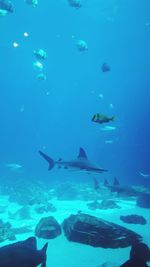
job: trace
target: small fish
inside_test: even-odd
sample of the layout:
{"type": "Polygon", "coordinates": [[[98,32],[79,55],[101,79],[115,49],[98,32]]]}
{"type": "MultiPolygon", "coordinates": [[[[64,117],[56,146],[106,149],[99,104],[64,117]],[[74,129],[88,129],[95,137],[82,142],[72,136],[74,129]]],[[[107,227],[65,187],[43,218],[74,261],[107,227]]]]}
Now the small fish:
{"type": "Polygon", "coordinates": [[[68,2],[70,6],[75,8],[78,9],[82,7],[81,1],[79,0],[68,0],[68,2]]]}
{"type": "Polygon", "coordinates": [[[144,174],[144,173],[139,171],[139,173],[142,177],[146,178],[150,178],[150,174],[144,174]]]}
{"type": "Polygon", "coordinates": [[[7,0],[0,0],[0,9],[6,11],[8,13],[13,13],[14,11],[14,6],[11,1],[7,0]]]}
{"type": "Polygon", "coordinates": [[[24,166],[14,163],[6,163],[5,166],[6,167],[12,171],[20,171],[23,167],[24,166]]]}
{"type": "Polygon", "coordinates": [[[79,40],[76,45],[77,45],[77,47],[78,51],[79,51],[83,52],[88,50],[88,44],[83,40],[79,40]]]}
{"type": "Polygon", "coordinates": [[[92,120],[93,122],[101,124],[111,122],[109,121],[114,121],[115,117],[116,116],[108,117],[105,115],[98,113],[96,114],[92,117],[92,120]]]}
{"type": "Polygon", "coordinates": [[[109,72],[111,69],[109,65],[107,63],[103,63],[101,67],[102,72],[109,72]]]}
{"type": "Polygon", "coordinates": [[[103,126],[105,127],[101,127],[100,130],[103,131],[112,131],[116,130],[116,127],[114,126],[103,126]]]}
{"type": "Polygon", "coordinates": [[[114,143],[114,140],[105,140],[105,144],[110,144],[114,143]]]}

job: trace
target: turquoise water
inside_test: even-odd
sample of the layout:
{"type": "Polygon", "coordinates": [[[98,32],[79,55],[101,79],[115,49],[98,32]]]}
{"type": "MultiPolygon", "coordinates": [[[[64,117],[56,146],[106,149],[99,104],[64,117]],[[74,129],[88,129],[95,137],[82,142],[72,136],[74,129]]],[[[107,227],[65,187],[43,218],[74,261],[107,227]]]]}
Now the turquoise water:
{"type": "MultiPolygon", "coordinates": [[[[77,9],[69,4],[69,0],[39,0],[38,5],[34,7],[22,0],[13,0],[14,12],[0,17],[0,149],[0,165],[1,197],[7,196],[18,205],[28,205],[27,194],[38,196],[38,192],[48,194],[47,190],[51,190],[50,200],[57,198],[56,189],[60,184],[71,184],[78,191],[84,191],[93,190],[93,178],[97,179],[102,187],[105,178],[112,185],[114,177],[118,178],[121,186],[138,186],[146,190],[150,190],[150,114],[149,110],[150,102],[150,77],[149,73],[150,65],[150,55],[149,51],[150,43],[150,2],[146,0],[141,1],[135,0],[81,0],[81,7],[77,9]],[[48,165],[39,155],[38,150],[43,151],[55,160],[61,159],[68,160],[76,159],[80,147],[84,148],[90,161],[109,171],[101,174],[93,173],[88,174],[83,170],[71,172],[67,169],[54,167],[51,171],[47,171],[48,165]],[[100,124],[92,122],[92,117],[98,113],[103,114],[109,117],[115,116],[114,122],[100,124]],[[45,50],[47,57],[40,61],[34,53],[39,49],[45,50]],[[106,62],[111,69],[106,72],[102,71],[102,66],[106,62]],[[78,44],[82,41],[85,46],[85,51],[80,51],[78,44]]],[[[82,202],[74,211],[83,210],[90,213],[85,206],[86,201],[96,200],[93,192],[93,198],[80,194],[80,197],[71,196],[76,193],[71,191],[70,195],[60,196],[74,206],[77,200],[82,202]]],[[[60,200],[54,205],[59,206],[56,216],[61,223],[65,216],[65,204],[60,200]],[[58,210],[62,204],[63,212],[58,210]]],[[[136,203],[134,209],[139,215],[143,214],[147,219],[147,232],[150,224],[149,209],[136,209],[136,203]]],[[[8,215],[9,209],[0,215],[3,220],[10,221],[13,225],[24,222],[18,217],[12,222],[8,215]]],[[[131,213],[129,205],[125,203],[121,205],[126,214],[131,213]]],[[[121,253],[118,262],[124,261],[129,251],[121,253]]],[[[69,267],[71,262],[66,263],[64,258],[64,266],[69,267]]],[[[66,216],[71,215],[71,208],[69,208],[66,216]]],[[[143,227],[138,232],[144,235],[143,227]]],[[[137,230],[136,226],[132,225],[132,230],[137,230]]],[[[92,215],[100,216],[97,211],[92,215]]],[[[118,211],[117,216],[121,215],[122,211],[118,211]]],[[[95,262],[88,265],[94,267],[95,262]]],[[[100,199],[106,198],[105,193],[100,199]]],[[[81,250],[86,248],[81,244],[81,250]]],[[[97,262],[97,253],[94,258],[97,262]]],[[[135,204],[135,198],[131,204],[135,204]]],[[[107,215],[106,219],[112,218],[107,215]]],[[[16,205],[14,211],[18,210],[16,205]]],[[[125,201],[130,200],[126,197],[125,201]]]]}

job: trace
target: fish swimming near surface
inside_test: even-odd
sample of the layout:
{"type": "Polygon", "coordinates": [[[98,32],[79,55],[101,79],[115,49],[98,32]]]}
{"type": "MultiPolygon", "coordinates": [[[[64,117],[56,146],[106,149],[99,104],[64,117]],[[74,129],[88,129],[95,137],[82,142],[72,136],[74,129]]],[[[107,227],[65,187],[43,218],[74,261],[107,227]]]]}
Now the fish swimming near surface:
{"type": "Polygon", "coordinates": [[[47,155],[41,151],[39,151],[40,155],[47,161],[49,165],[49,169],[47,170],[52,170],[56,164],[58,167],[59,168],[63,167],[65,169],[80,171],[85,171],[89,173],[101,173],[106,171],[108,171],[100,167],[95,164],[90,162],[87,157],[85,150],[82,148],[80,148],[79,153],[77,158],[73,160],[65,161],[61,159],[60,159],[57,161],[55,161],[47,155]]]}
{"type": "Polygon", "coordinates": [[[106,123],[113,121],[114,121],[115,117],[116,116],[108,117],[104,115],[99,113],[98,113],[96,114],[92,117],[92,120],[93,122],[101,124],[106,123]]]}
{"type": "Polygon", "coordinates": [[[41,263],[41,267],[46,267],[46,253],[48,245],[48,243],[47,242],[41,250],[37,250],[37,242],[35,237],[31,237],[23,241],[18,242],[8,245],[4,246],[0,248],[0,267],[35,267],[40,265],[41,263]]]}

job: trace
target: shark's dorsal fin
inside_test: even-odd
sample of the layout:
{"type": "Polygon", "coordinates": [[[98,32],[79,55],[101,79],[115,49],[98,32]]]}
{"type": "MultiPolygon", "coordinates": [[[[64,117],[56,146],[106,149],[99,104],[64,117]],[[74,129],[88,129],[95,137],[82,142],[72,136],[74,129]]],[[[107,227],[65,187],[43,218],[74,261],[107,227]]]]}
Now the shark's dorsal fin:
{"type": "Polygon", "coordinates": [[[80,147],[78,157],[78,159],[87,159],[87,157],[86,153],[83,148],[80,147]]]}
{"type": "Polygon", "coordinates": [[[30,237],[24,241],[24,245],[31,247],[34,249],[37,249],[37,242],[35,237],[30,237]]]}

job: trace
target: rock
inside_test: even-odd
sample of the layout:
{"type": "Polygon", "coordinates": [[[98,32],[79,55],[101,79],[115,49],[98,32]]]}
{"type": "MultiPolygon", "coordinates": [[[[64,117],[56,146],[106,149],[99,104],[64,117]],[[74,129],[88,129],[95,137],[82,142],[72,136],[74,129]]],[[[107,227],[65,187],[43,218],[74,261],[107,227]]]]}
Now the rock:
{"type": "Polygon", "coordinates": [[[16,239],[12,228],[10,223],[6,222],[8,223],[4,223],[2,222],[4,221],[0,220],[0,242],[2,242],[6,240],[12,240],[12,241],[16,239]]]}
{"type": "Polygon", "coordinates": [[[35,235],[40,238],[48,239],[52,239],[56,237],[61,234],[61,228],[59,224],[55,219],[54,217],[50,216],[48,217],[42,218],[37,225],[35,229],[35,235]]]}
{"type": "Polygon", "coordinates": [[[33,231],[28,227],[26,226],[22,226],[24,227],[20,227],[12,228],[13,232],[15,235],[29,233],[33,231]]]}
{"type": "Polygon", "coordinates": [[[59,200],[73,200],[77,198],[78,191],[74,187],[71,183],[64,183],[60,184],[56,189],[56,193],[58,201],[59,200]]]}
{"type": "Polygon", "coordinates": [[[113,248],[126,247],[131,245],[133,241],[138,240],[138,241],[142,239],[142,237],[134,232],[126,228],[121,226],[102,219],[92,216],[85,214],[81,213],[76,215],[72,215],[63,221],[63,228],[65,235],[69,241],[72,241],[82,243],[93,246],[94,247],[113,248]]]}
{"type": "Polygon", "coordinates": [[[121,207],[114,202],[116,201],[110,200],[103,200],[100,204],[97,200],[93,202],[87,204],[88,208],[92,210],[101,209],[110,209],[119,208],[121,207]]]}
{"type": "Polygon", "coordinates": [[[149,208],[150,210],[150,194],[146,193],[148,194],[142,194],[137,198],[137,202],[136,205],[143,208],[149,208]]]}
{"type": "Polygon", "coordinates": [[[29,206],[25,206],[21,208],[20,209],[13,213],[12,212],[8,212],[9,218],[12,219],[23,219],[21,220],[31,219],[30,210],[29,206]]]}
{"type": "Polygon", "coordinates": [[[120,206],[116,204],[116,202],[112,200],[103,200],[100,204],[99,208],[102,209],[111,209],[120,208],[120,206]]]}
{"type": "Polygon", "coordinates": [[[95,201],[88,203],[87,204],[87,205],[89,209],[94,210],[99,209],[100,204],[96,199],[95,201]]]}
{"type": "Polygon", "coordinates": [[[57,209],[52,205],[54,204],[49,203],[45,205],[41,205],[35,208],[36,212],[40,214],[44,213],[45,212],[55,212],[57,209]]]}
{"type": "Polygon", "coordinates": [[[44,204],[48,202],[50,198],[50,194],[47,187],[44,185],[45,184],[32,182],[21,180],[15,183],[11,184],[9,184],[9,188],[7,185],[7,191],[6,189],[5,192],[6,194],[6,190],[9,196],[9,201],[12,202],[16,202],[19,204],[24,206],[27,205],[44,204]]]}
{"type": "Polygon", "coordinates": [[[120,220],[121,220],[126,223],[133,224],[139,224],[144,225],[148,222],[146,220],[143,216],[135,215],[129,215],[125,216],[120,216],[120,220]]]}

